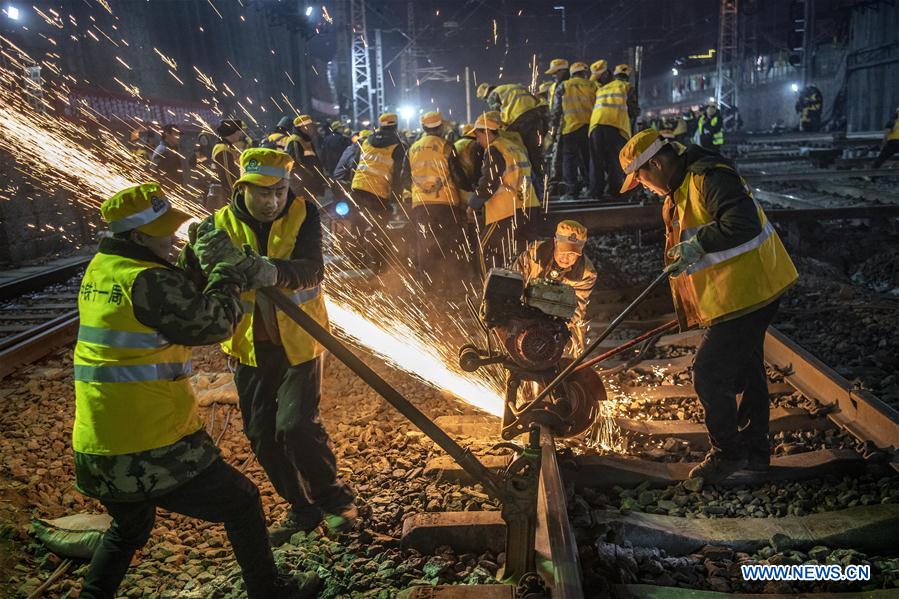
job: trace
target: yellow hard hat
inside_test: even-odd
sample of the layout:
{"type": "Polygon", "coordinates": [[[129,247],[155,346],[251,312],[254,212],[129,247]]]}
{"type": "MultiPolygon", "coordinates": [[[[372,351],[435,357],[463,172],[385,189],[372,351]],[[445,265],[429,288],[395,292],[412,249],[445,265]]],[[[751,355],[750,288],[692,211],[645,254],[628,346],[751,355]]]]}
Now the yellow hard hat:
{"type": "Polygon", "coordinates": [[[283,179],[287,178],[293,165],[293,160],[289,154],[280,150],[264,148],[251,148],[244,151],[240,156],[239,163],[241,177],[234,183],[248,183],[264,187],[270,187],[276,185],[283,179]]]}
{"type": "Polygon", "coordinates": [[[569,68],[568,60],[559,58],[552,60],[548,69],[544,74],[550,75],[555,73],[569,68]]]}
{"type": "Polygon", "coordinates": [[[343,125],[339,120],[335,120],[330,123],[330,128],[333,130],[337,130],[344,126],[343,125]]]}
{"type": "Polygon", "coordinates": [[[312,119],[309,115],[302,114],[293,119],[293,127],[300,127],[314,123],[312,119]]]}
{"type": "Polygon", "coordinates": [[[102,203],[100,209],[102,218],[108,223],[110,230],[116,234],[135,229],[153,237],[162,237],[173,235],[182,224],[192,217],[188,214],[171,206],[169,200],[165,197],[159,184],[155,182],[151,182],[123,189],[102,203]]]}
{"type": "Polygon", "coordinates": [[[708,103],[709,107],[713,106],[717,108],[718,107],[718,103],[717,99],[711,97],[708,103]]]}
{"type": "Polygon", "coordinates": [[[474,123],[466,123],[461,126],[461,135],[464,137],[474,137],[474,123]]]}
{"type": "Polygon", "coordinates": [[[398,121],[396,113],[384,113],[379,116],[379,124],[382,126],[396,126],[398,121]]]}
{"type": "Polygon", "coordinates": [[[472,131],[481,129],[486,130],[498,131],[501,127],[501,120],[495,117],[496,111],[492,112],[484,113],[478,117],[474,124],[471,127],[472,131]]]}
{"type": "Polygon", "coordinates": [[[368,129],[364,129],[359,131],[358,136],[360,139],[364,139],[368,137],[373,134],[372,130],[368,129]]]}
{"type": "Polygon", "coordinates": [[[583,62],[576,62],[570,65],[569,71],[571,75],[580,72],[584,72],[588,70],[588,65],[583,62]]]}
{"type": "Polygon", "coordinates": [[[620,64],[615,67],[614,71],[614,75],[624,74],[629,76],[631,72],[630,66],[626,64],[620,64]]]}
{"type": "Polygon", "coordinates": [[[443,122],[441,114],[439,111],[430,111],[422,115],[420,119],[420,123],[422,127],[429,128],[433,128],[441,126],[443,122]]]}
{"type": "Polygon", "coordinates": [[[606,60],[600,59],[591,64],[590,67],[591,73],[598,75],[607,70],[608,66],[606,60]]]}
{"type": "Polygon", "coordinates": [[[559,250],[581,253],[586,243],[587,237],[587,228],[576,220],[563,220],[558,223],[555,233],[555,240],[556,246],[559,250]]]}
{"type": "Polygon", "coordinates": [[[491,85],[487,83],[481,83],[478,87],[476,91],[476,98],[484,98],[488,95],[491,85]]]}
{"type": "Polygon", "coordinates": [[[636,177],[637,170],[651,159],[668,142],[662,138],[657,130],[650,128],[639,132],[632,137],[619,152],[619,162],[626,177],[620,191],[622,193],[634,188],[637,184],[636,177]]]}

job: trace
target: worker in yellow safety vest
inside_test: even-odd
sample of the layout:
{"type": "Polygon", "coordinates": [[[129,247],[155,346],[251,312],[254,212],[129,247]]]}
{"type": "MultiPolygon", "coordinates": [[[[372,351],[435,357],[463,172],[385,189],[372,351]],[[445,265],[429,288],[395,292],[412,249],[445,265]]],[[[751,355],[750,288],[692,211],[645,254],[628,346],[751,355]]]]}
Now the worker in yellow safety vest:
{"type": "Polygon", "coordinates": [[[489,111],[499,111],[505,131],[519,133],[534,171],[536,181],[543,182],[543,140],[547,133],[549,124],[547,106],[543,103],[524,86],[519,84],[505,84],[494,86],[483,82],[477,89],[477,97],[485,99],[489,111]]]}
{"type": "Polygon", "coordinates": [[[216,175],[216,182],[210,186],[206,207],[215,210],[227,203],[230,199],[234,183],[239,176],[238,160],[242,149],[237,145],[246,138],[242,121],[238,119],[226,119],[221,121],[216,130],[219,140],[213,147],[211,151],[211,159],[216,175]]]}
{"type": "MultiPolygon", "coordinates": [[[[562,157],[559,145],[560,132],[550,125],[548,135],[550,148],[547,160],[548,166],[548,181],[553,182],[560,181],[562,174],[562,157]]],[[[553,111],[557,87],[570,76],[568,60],[558,58],[552,60],[549,67],[544,74],[553,76],[553,80],[548,91],[548,108],[551,115],[553,111]]]]}
{"type": "Polygon", "coordinates": [[[271,149],[277,149],[284,150],[286,146],[288,136],[292,127],[292,119],[287,116],[283,116],[279,121],[271,133],[269,134],[260,142],[259,147],[271,149]]]}
{"type": "Polygon", "coordinates": [[[182,256],[183,263],[206,273],[218,260],[234,260],[245,251],[262,257],[253,285],[240,296],[245,310],[231,337],[222,344],[222,350],[237,362],[234,376],[245,430],[254,453],[279,495],[291,505],[285,517],[268,531],[272,544],[281,545],[297,532],[314,530],[323,519],[330,530],[347,530],[356,518],[353,492],[338,478],[336,459],[318,413],[320,398],[324,348],[266,297],[253,291],[259,288],[276,288],[326,329],[330,325],[321,287],[324,275],[321,226],[318,210],[312,201],[293,196],[288,183],[293,161],[289,155],[279,150],[256,148],[245,151],[240,158],[241,173],[231,203],[200,224],[197,235],[205,235],[209,229],[227,232],[226,243],[211,250],[189,245],[182,256]]]}
{"type": "Polygon", "coordinates": [[[464,178],[459,184],[460,189],[467,192],[473,192],[480,177],[480,171],[483,160],[484,150],[477,142],[473,126],[470,122],[462,127],[462,136],[454,144],[458,163],[464,178]]]}
{"type": "Polygon", "coordinates": [[[613,75],[608,69],[608,64],[606,60],[602,59],[593,62],[590,66],[590,80],[596,82],[598,87],[601,87],[609,83],[613,80],[613,75]]]}
{"type": "Polygon", "coordinates": [[[285,140],[285,151],[290,155],[294,162],[294,167],[291,176],[291,188],[296,196],[306,199],[312,199],[323,205],[324,194],[329,185],[329,181],[315,148],[317,134],[313,120],[309,115],[299,115],[292,121],[293,129],[285,140]]]}
{"type": "Polygon", "coordinates": [[[512,269],[521,272],[524,276],[526,284],[535,279],[547,279],[571,286],[574,290],[577,298],[577,306],[568,326],[571,333],[571,343],[568,348],[570,355],[579,355],[585,349],[585,340],[588,323],[586,317],[588,303],[597,279],[597,274],[590,258],[585,255],[583,251],[587,241],[587,228],[576,220],[563,220],[556,225],[554,238],[527,245],[527,249],[521,253],[512,265],[512,269]]]}
{"type": "Polygon", "coordinates": [[[411,185],[406,143],[400,137],[397,127],[397,114],[385,113],[379,116],[379,128],[362,143],[360,159],[351,183],[351,197],[356,209],[349,215],[352,224],[349,230],[351,234],[348,239],[339,240],[345,258],[359,265],[379,271],[384,267],[388,255],[393,253],[387,234],[390,212],[396,208],[411,185]]]}
{"type": "MultiPolygon", "coordinates": [[[[79,329],[74,355],[75,417],[72,441],[77,489],[102,502],[113,521],[94,553],[79,596],[88,599],[113,598],[137,550],[146,544],[154,527],[156,508],[224,524],[251,598],[308,597],[318,584],[313,574],[299,585],[295,580],[279,577],[265,530],[265,519],[258,490],[250,480],[225,462],[205,429],[190,382],[192,345],[207,345],[228,338],[242,317],[241,290],[251,285],[257,259],[242,253],[237,260],[221,260],[209,270],[205,285],[197,285],[190,275],[168,261],[177,231],[190,216],[173,207],[157,183],[148,183],[123,189],[101,205],[100,211],[112,234],[103,238],[83,277],[78,295],[79,329]]],[[[215,246],[222,236],[213,232],[196,241],[199,247],[215,246]]]]}
{"type": "Polygon", "coordinates": [[[540,205],[531,180],[531,167],[523,147],[501,135],[500,122],[489,114],[481,114],[472,127],[478,143],[485,150],[480,177],[474,194],[469,199],[469,206],[476,211],[483,209],[483,227],[480,233],[481,272],[485,277],[487,271],[495,266],[504,266],[518,253],[517,247],[527,236],[527,227],[532,216],[531,209],[540,205]]]}
{"type": "Polygon", "coordinates": [[[717,483],[742,468],[766,470],[770,461],[768,439],[769,402],[763,353],[766,330],[776,314],[780,296],[799,278],[796,270],[776,231],[735,167],[716,153],[694,145],[687,147],[663,139],[651,128],[634,135],[620,152],[620,164],[627,175],[622,192],[639,184],[664,197],[663,216],[666,229],[665,255],[674,304],[682,329],[701,327],[705,329],[694,360],[694,386],[704,410],[711,448],[704,461],[689,473],[690,478],[701,478],[707,483],[717,483]]]}
{"type": "Polygon", "coordinates": [[[885,125],[884,137],[881,149],[878,156],[872,164],[872,168],[880,168],[886,160],[890,159],[895,154],[899,153],[899,107],[897,107],[891,118],[885,125]]]}
{"type": "Polygon", "coordinates": [[[469,258],[464,237],[466,220],[465,207],[461,200],[460,187],[465,178],[453,144],[444,138],[444,123],[439,110],[422,114],[420,121],[424,134],[409,148],[409,160],[411,173],[412,219],[415,225],[417,263],[421,284],[426,290],[433,289],[443,297],[459,288],[459,281],[465,271],[469,258]]]}
{"type": "Polygon", "coordinates": [[[552,128],[558,133],[559,147],[562,157],[562,178],[565,183],[565,193],[561,198],[565,201],[571,201],[576,199],[582,187],[582,182],[589,181],[589,170],[588,129],[596,91],[596,83],[588,79],[588,65],[583,62],[574,62],[570,68],[570,77],[556,86],[550,118],[552,128]]]}
{"type": "Polygon", "coordinates": [[[724,142],[724,138],[723,119],[719,109],[717,100],[711,99],[706,109],[700,116],[697,127],[698,144],[705,148],[719,152],[724,142]]]}
{"type": "Polygon", "coordinates": [[[590,197],[597,198],[604,197],[608,183],[608,194],[613,198],[618,198],[624,177],[618,162],[618,154],[631,135],[631,122],[639,113],[635,91],[629,82],[630,68],[628,64],[620,64],[615,67],[613,80],[597,89],[589,127],[589,145],[591,165],[590,188],[590,197]]]}

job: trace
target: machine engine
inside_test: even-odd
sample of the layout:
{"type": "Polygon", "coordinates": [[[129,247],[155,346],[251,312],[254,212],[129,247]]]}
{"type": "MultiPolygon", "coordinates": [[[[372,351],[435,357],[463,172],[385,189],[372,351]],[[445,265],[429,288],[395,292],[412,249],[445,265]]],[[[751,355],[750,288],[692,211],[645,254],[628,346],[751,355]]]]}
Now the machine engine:
{"type": "Polygon", "coordinates": [[[570,337],[567,324],[573,317],[577,302],[575,292],[570,286],[544,279],[538,279],[525,286],[522,274],[515,271],[494,268],[489,274],[484,289],[482,305],[484,323],[496,333],[509,358],[519,367],[529,371],[541,371],[556,367],[559,363],[570,337]]]}

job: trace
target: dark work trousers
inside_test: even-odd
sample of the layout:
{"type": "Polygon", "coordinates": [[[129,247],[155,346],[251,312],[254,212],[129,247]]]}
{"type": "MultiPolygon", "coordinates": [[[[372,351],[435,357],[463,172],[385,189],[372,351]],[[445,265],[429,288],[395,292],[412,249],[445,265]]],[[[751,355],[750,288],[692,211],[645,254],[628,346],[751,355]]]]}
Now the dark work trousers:
{"type": "Polygon", "coordinates": [[[596,125],[589,135],[590,163],[590,198],[603,198],[606,183],[608,182],[609,194],[613,199],[621,195],[620,189],[624,181],[624,174],[620,165],[619,154],[626,142],[619,128],[607,125],[596,125]]]}
{"type": "Polygon", "coordinates": [[[223,523],[245,581],[250,599],[265,599],[271,597],[271,588],[278,576],[265,526],[265,520],[258,490],[252,482],[220,458],[188,482],[166,494],[139,502],[121,502],[101,501],[114,520],[94,554],[80,594],[81,599],[113,599],[135,552],[147,543],[154,525],[157,507],[173,512],[207,521],[223,523]]]}
{"type": "Polygon", "coordinates": [[[292,367],[282,347],[268,342],[256,342],[257,367],[238,364],[234,377],[246,434],[256,457],[279,495],[291,504],[292,510],[297,517],[313,521],[320,510],[327,512],[337,511],[353,501],[353,494],[337,477],[335,456],[330,446],[329,437],[319,418],[319,406],[322,369],[322,356],[292,367]]]}
{"type": "Polygon", "coordinates": [[[389,201],[366,191],[352,189],[352,199],[356,206],[352,211],[350,217],[351,224],[348,233],[340,239],[340,249],[343,255],[347,257],[355,267],[370,268],[377,273],[382,271],[385,265],[396,256],[388,235],[388,223],[390,216],[389,201]]]}
{"type": "Polygon", "coordinates": [[[872,168],[880,168],[886,160],[890,159],[895,154],[899,153],[899,140],[888,140],[882,147],[878,156],[872,164],[872,168]]]}
{"type": "Polygon", "coordinates": [[[470,271],[471,256],[465,240],[464,229],[466,225],[466,216],[464,210],[450,205],[433,203],[416,205],[412,209],[412,217],[415,224],[417,268],[419,272],[421,284],[425,290],[433,290],[442,294],[460,287],[460,283],[470,271]]]}
{"type": "Polygon", "coordinates": [[[696,352],[694,362],[694,386],[705,411],[705,423],[708,430],[712,451],[722,453],[724,458],[737,460],[750,454],[754,456],[768,456],[769,399],[764,359],[764,343],[765,333],[777,311],[779,299],[769,305],[734,319],[713,325],[706,330],[696,352]],[[742,394],[738,408],[737,397],[742,394]]]}
{"type": "Polygon", "coordinates": [[[543,142],[548,130],[548,115],[546,106],[539,106],[526,112],[520,116],[511,124],[507,126],[507,130],[518,133],[522,138],[535,178],[539,183],[538,190],[542,188],[542,183],[544,176],[543,142]]]}
{"type": "Polygon", "coordinates": [[[562,156],[562,174],[567,193],[577,194],[581,187],[581,180],[588,181],[589,177],[588,165],[589,161],[588,132],[588,125],[584,126],[570,133],[561,135],[560,139],[562,156]]]}

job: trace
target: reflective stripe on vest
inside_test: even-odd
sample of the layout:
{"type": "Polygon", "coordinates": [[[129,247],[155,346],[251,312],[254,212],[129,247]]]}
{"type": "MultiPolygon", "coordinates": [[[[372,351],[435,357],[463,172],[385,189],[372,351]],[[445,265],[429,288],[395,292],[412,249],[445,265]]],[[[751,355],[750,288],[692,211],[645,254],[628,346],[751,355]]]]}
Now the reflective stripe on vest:
{"type": "Polygon", "coordinates": [[[611,126],[617,128],[626,139],[631,137],[631,127],[630,118],[628,114],[627,99],[630,86],[627,82],[615,79],[597,90],[590,120],[590,132],[598,125],[611,126]]]}
{"type": "Polygon", "coordinates": [[[373,147],[367,139],[361,146],[361,153],[358,165],[352,181],[352,188],[367,191],[380,198],[388,198],[391,194],[391,182],[394,163],[393,152],[398,144],[393,144],[386,147],[373,147]]]}
{"type": "Polygon", "coordinates": [[[568,134],[589,124],[592,112],[596,90],[596,85],[589,80],[579,77],[573,77],[561,83],[563,87],[562,104],[562,134],[568,134]]]}
{"type": "MultiPolygon", "coordinates": [[[[306,202],[296,198],[291,204],[286,214],[272,222],[267,245],[267,256],[274,259],[289,259],[292,255],[299,231],[306,218],[306,202]]],[[[221,344],[224,352],[238,359],[242,365],[257,366],[255,347],[253,336],[256,294],[252,289],[241,293],[241,302],[244,308],[244,313],[231,338],[221,344]]],[[[297,365],[314,359],[325,350],[309,334],[280,310],[276,310],[275,315],[281,343],[291,365],[297,365]]],[[[241,248],[246,243],[259,252],[259,245],[255,234],[251,228],[234,214],[229,205],[217,210],[214,217],[215,226],[226,231],[234,244],[241,248]]],[[[323,295],[319,285],[308,289],[282,290],[302,309],[326,329],[330,329],[323,295]]]]}
{"type": "Polygon", "coordinates": [[[181,363],[169,363],[134,365],[91,366],[75,364],[74,369],[74,380],[84,382],[120,383],[154,381],[173,380],[189,376],[192,371],[192,360],[181,363]]]}
{"type": "Polygon", "coordinates": [[[478,171],[478,167],[475,163],[473,152],[475,149],[471,144],[477,142],[470,138],[461,138],[455,142],[455,148],[461,167],[467,178],[469,183],[474,181],[478,171]]]}
{"type": "Polygon", "coordinates": [[[492,93],[496,93],[500,100],[500,107],[501,119],[505,125],[509,125],[515,122],[520,116],[539,105],[539,101],[523,86],[519,84],[505,84],[496,87],[492,93]]]}
{"type": "Polygon", "coordinates": [[[74,355],[74,378],[76,409],[72,443],[75,451],[88,454],[117,455],[140,452],[170,445],[200,429],[202,425],[188,377],[191,371],[191,348],[171,343],[156,331],[140,323],[134,314],[131,294],[134,281],[142,271],[164,267],[158,263],[138,260],[111,254],[97,253],[85,272],[78,298],[80,325],[74,355]]]}
{"type": "Polygon", "coordinates": [[[450,177],[449,167],[445,152],[449,142],[439,136],[426,134],[413,144],[409,151],[409,159],[412,181],[412,205],[428,204],[459,205],[459,195],[454,183],[450,177]]]}
{"type": "Polygon", "coordinates": [[[292,134],[286,138],[284,145],[285,151],[289,145],[294,142],[299,143],[303,151],[302,155],[305,157],[310,156],[317,156],[311,142],[306,140],[297,134],[292,134]]]}
{"type": "Polygon", "coordinates": [[[80,324],[78,332],[77,340],[108,347],[127,348],[160,348],[170,344],[161,334],[153,332],[136,332],[108,329],[80,324]]]}
{"type": "Polygon", "coordinates": [[[485,224],[490,224],[513,216],[516,210],[539,206],[539,202],[531,180],[531,166],[524,149],[504,137],[497,137],[492,143],[492,147],[498,149],[503,158],[506,168],[501,177],[501,185],[485,204],[485,224]]]}
{"type": "MultiPolygon", "coordinates": [[[[756,237],[736,247],[706,254],[682,274],[670,279],[676,311],[682,327],[708,326],[737,317],[768,304],[779,296],[797,280],[798,274],[776,231],[767,218],[762,207],[755,203],[762,230],[756,237]]],[[[703,174],[689,170],[683,184],[675,193],[667,198],[663,212],[666,223],[666,251],[675,244],[693,237],[701,228],[714,221],[714,216],[709,214],[702,199],[703,174]]],[[[734,169],[726,164],[717,164],[715,168],[734,169]]]]}

